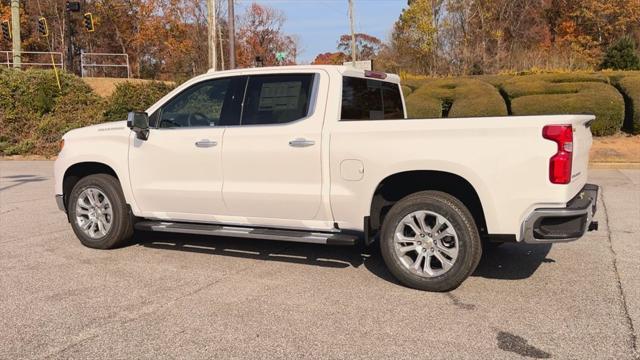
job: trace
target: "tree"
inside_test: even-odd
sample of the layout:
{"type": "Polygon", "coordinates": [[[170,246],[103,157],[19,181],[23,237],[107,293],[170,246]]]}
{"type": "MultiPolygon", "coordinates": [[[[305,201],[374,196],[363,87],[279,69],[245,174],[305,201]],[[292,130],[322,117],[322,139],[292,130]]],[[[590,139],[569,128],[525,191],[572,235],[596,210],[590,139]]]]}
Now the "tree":
{"type": "Polygon", "coordinates": [[[282,31],[282,27],[285,21],[285,16],[281,11],[265,6],[252,3],[247,9],[246,13],[240,18],[237,36],[237,62],[239,66],[244,67],[253,66],[257,56],[261,57],[263,64],[268,66],[280,64],[284,65],[291,64],[295,64],[298,50],[298,40],[293,36],[287,35],[282,31]],[[276,60],[276,53],[285,53],[284,60],[280,61],[276,60]]]}
{"type": "Polygon", "coordinates": [[[635,42],[629,37],[624,37],[620,39],[608,49],[600,66],[601,69],[628,70],[640,70],[640,59],[637,51],[635,42]]]}
{"type": "MultiPolygon", "coordinates": [[[[344,34],[340,36],[337,47],[338,52],[329,52],[318,54],[312,64],[317,64],[340,65],[351,59],[351,35],[347,34],[344,34]]],[[[361,60],[372,60],[378,56],[385,46],[381,40],[374,36],[362,33],[355,34],[356,44],[357,58],[361,60]]]]}
{"type": "Polygon", "coordinates": [[[434,9],[430,0],[410,0],[408,8],[404,9],[398,21],[395,23],[392,35],[393,46],[397,48],[399,53],[411,60],[412,70],[416,70],[422,73],[433,73],[433,56],[436,50],[436,34],[437,30],[434,24],[434,9]]]}
{"type": "MultiPolygon", "coordinates": [[[[360,60],[370,60],[376,57],[380,51],[383,45],[381,40],[374,36],[362,33],[355,33],[357,58],[360,60]]],[[[340,37],[337,49],[347,57],[351,58],[351,34],[342,34],[340,37]]]]}
{"type": "Polygon", "coordinates": [[[345,62],[347,58],[344,52],[325,52],[316,56],[312,64],[319,65],[341,65],[345,62]]]}

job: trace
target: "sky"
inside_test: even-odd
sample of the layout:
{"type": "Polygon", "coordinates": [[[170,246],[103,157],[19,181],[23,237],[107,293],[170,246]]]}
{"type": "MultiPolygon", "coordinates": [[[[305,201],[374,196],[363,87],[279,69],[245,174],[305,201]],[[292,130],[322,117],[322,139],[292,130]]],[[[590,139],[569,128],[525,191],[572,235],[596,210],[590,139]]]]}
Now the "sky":
{"type": "MultiPolygon", "coordinates": [[[[335,52],[340,35],[349,33],[348,0],[236,0],[236,13],[240,15],[252,2],[278,9],[284,12],[286,19],[283,29],[286,34],[299,36],[302,51],[298,58],[298,63],[310,63],[318,53],[335,52]]],[[[385,41],[389,38],[393,25],[400,15],[401,11],[407,4],[407,0],[354,0],[355,27],[357,32],[373,35],[385,41]]]]}

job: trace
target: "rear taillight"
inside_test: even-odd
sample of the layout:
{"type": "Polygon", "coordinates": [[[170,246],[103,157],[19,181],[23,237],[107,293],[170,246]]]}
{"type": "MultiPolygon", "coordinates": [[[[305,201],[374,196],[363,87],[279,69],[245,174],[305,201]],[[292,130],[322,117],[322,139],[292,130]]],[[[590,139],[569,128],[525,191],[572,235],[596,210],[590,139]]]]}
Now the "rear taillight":
{"type": "Polygon", "coordinates": [[[551,157],[549,163],[549,178],[552,183],[557,184],[568,184],[571,180],[572,163],[573,141],[573,132],[572,125],[548,125],[543,128],[543,137],[557,143],[557,153],[551,157]]]}

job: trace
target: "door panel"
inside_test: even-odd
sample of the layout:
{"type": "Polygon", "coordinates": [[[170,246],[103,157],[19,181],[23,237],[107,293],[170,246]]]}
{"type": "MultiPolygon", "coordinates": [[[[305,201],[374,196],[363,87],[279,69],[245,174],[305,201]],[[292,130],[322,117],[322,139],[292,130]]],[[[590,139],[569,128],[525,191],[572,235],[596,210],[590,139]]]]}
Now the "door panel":
{"type": "MultiPolygon", "coordinates": [[[[129,157],[129,164],[132,189],[138,206],[144,212],[153,212],[155,217],[166,218],[178,214],[211,215],[223,213],[225,209],[222,199],[222,148],[225,125],[237,125],[239,121],[239,110],[240,100],[238,94],[244,90],[246,77],[229,77],[202,81],[188,87],[170,100],[151,116],[157,128],[150,129],[149,139],[145,141],[132,137],[129,157]]],[[[181,218],[189,219],[189,216],[180,215],[181,218]]]]}
{"type": "Polygon", "coordinates": [[[130,149],[129,157],[131,182],[135,199],[140,209],[146,212],[208,214],[216,214],[224,211],[221,195],[222,183],[222,163],[221,152],[224,128],[187,128],[183,129],[151,129],[149,138],[146,142],[133,137],[133,145],[130,149]],[[208,140],[208,146],[199,146],[195,143],[208,140]]]}
{"type": "Polygon", "coordinates": [[[228,215],[256,217],[295,219],[313,219],[318,210],[321,200],[321,174],[320,131],[315,132],[296,125],[279,128],[245,128],[239,127],[226,129],[225,138],[225,145],[223,150],[225,179],[223,192],[228,215]],[[301,136],[310,140],[315,141],[315,145],[304,148],[291,147],[288,143],[293,139],[301,136]]]}
{"type": "Polygon", "coordinates": [[[314,219],[321,205],[321,150],[323,114],[314,106],[327,98],[316,99],[317,94],[325,94],[327,91],[317,91],[322,86],[328,86],[327,80],[319,74],[309,74],[309,84],[300,74],[263,76],[250,76],[244,101],[241,126],[228,128],[224,134],[223,163],[224,178],[223,195],[228,215],[237,216],[305,220],[314,219]]]}

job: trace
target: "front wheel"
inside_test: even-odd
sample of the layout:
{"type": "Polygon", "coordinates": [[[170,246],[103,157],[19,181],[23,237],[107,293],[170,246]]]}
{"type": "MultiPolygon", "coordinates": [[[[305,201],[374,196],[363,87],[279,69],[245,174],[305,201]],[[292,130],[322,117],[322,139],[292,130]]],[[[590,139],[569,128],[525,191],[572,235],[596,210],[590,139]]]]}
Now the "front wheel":
{"type": "Polygon", "coordinates": [[[439,191],[424,191],[409,195],[396,203],[387,214],[383,223],[380,243],[382,256],[391,273],[403,284],[413,288],[429,291],[447,291],[455,289],[474,271],[480,260],[482,251],[480,237],[472,215],[469,211],[457,198],[439,191]]]}
{"type": "Polygon", "coordinates": [[[80,179],[73,188],[69,197],[68,208],[69,218],[74,232],[84,246],[101,249],[110,249],[122,244],[133,236],[133,226],[119,182],[115,177],[105,174],[93,174],[80,179]]]}

